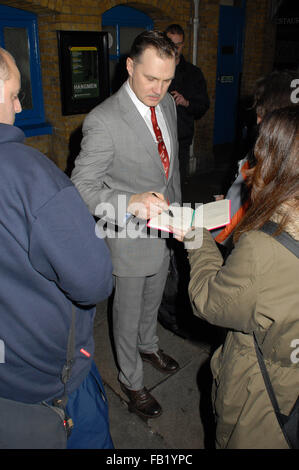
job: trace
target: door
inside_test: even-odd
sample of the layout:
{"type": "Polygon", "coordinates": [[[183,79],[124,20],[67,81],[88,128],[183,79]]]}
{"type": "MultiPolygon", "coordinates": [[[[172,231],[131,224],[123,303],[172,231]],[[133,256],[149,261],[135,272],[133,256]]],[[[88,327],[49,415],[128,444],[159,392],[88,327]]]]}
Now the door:
{"type": "Polygon", "coordinates": [[[109,55],[110,77],[110,85],[111,93],[115,93],[118,89],[127,78],[126,63],[127,55],[136,36],[146,29],[149,30],[153,29],[153,21],[149,16],[137,9],[120,5],[121,6],[114,7],[107,11],[102,16],[102,30],[108,32],[109,38],[109,55]]]}
{"type": "Polygon", "coordinates": [[[225,6],[220,6],[219,19],[218,45],[217,64],[216,94],[215,109],[214,132],[214,145],[234,142],[236,131],[236,122],[240,83],[242,71],[243,49],[243,38],[245,18],[245,4],[241,7],[225,6]]]}

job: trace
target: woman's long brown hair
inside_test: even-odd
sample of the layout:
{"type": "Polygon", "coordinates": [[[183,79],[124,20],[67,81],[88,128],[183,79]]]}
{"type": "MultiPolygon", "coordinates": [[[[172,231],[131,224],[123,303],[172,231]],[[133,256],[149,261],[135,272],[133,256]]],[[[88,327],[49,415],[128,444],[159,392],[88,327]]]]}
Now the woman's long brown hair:
{"type": "MultiPolygon", "coordinates": [[[[255,155],[257,162],[256,166],[248,173],[249,183],[251,187],[251,205],[244,217],[237,228],[234,237],[236,243],[242,233],[252,230],[256,230],[263,226],[283,203],[290,202],[298,208],[299,202],[299,107],[289,107],[273,111],[265,117],[260,126],[259,135],[254,148],[255,155]]],[[[289,218],[287,212],[280,223],[278,232],[282,231],[288,222],[289,218]]]]}

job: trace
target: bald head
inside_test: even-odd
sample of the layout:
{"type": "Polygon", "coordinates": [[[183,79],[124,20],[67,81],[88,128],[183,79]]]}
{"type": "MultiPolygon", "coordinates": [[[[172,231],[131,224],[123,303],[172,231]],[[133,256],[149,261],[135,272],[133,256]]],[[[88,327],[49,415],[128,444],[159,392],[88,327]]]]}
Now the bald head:
{"type": "Polygon", "coordinates": [[[0,79],[4,81],[9,79],[11,74],[11,64],[15,65],[15,60],[11,54],[7,51],[4,49],[0,47],[0,79]]]}
{"type": "Polygon", "coordinates": [[[0,123],[9,124],[14,124],[15,114],[21,112],[22,108],[18,96],[20,89],[20,74],[12,55],[0,47],[0,123]]]}

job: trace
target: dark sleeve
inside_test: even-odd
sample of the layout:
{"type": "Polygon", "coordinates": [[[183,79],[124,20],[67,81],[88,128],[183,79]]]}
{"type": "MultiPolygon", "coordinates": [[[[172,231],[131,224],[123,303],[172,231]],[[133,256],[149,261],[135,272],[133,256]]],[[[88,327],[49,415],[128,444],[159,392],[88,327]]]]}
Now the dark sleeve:
{"type": "Polygon", "coordinates": [[[95,222],[75,187],[72,185],[60,191],[42,207],[38,211],[31,229],[29,252],[29,258],[33,268],[50,281],[55,282],[68,298],[82,305],[96,304],[109,296],[112,290],[112,265],[109,251],[104,240],[97,237],[95,233],[95,222]]]}
{"type": "Polygon", "coordinates": [[[187,112],[193,115],[194,119],[200,119],[207,111],[209,109],[210,103],[207,91],[206,81],[202,72],[198,67],[191,65],[190,69],[188,69],[188,80],[187,78],[188,86],[188,90],[185,97],[189,102],[189,106],[186,108],[187,112]]]}

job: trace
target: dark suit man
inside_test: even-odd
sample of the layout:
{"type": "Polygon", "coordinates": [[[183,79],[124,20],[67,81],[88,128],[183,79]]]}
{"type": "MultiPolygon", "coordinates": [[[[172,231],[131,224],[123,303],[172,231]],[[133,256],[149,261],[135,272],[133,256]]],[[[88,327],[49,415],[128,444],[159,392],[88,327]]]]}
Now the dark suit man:
{"type": "Polygon", "coordinates": [[[156,333],[157,315],[168,271],[169,255],[165,239],[146,233],[146,219],[167,208],[169,203],[180,202],[181,198],[178,157],[176,110],[174,100],[167,91],[175,72],[175,46],[164,34],[156,31],[145,31],[136,38],[127,61],[128,81],[112,96],[89,113],[84,122],[81,151],[76,160],[72,179],[92,213],[100,216],[99,227],[100,236],[105,237],[110,249],[114,268],[115,288],[113,310],[113,333],[120,371],[119,378],[122,389],[129,398],[129,409],[146,418],[152,418],[161,415],[161,407],[144,386],[142,361],[147,361],[160,370],[166,372],[173,372],[179,367],[177,362],[160,350],[156,333]],[[155,111],[158,124],[153,129],[152,118],[152,107],[155,111]],[[158,144],[155,131],[162,131],[163,141],[158,144]],[[109,223],[105,233],[103,221],[109,223]],[[163,154],[163,163],[160,154],[160,149],[163,154]]]}
{"type": "Polygon", "coordinates": [[[185,60],[183,53],[185,33],[180,25],[175,24],[168,26],[165,32],[177,47],[177,55],[175,77],[170,86],[169,91],[173,96],[177,105],[179,153],[181,180],[183,184],[188,176],[188,168],[190,156],[190,147],[193,141],[195,120],[202,118],[209,108],[210,103],[207,91],[206,81],[200,68],[185,60]]]}

